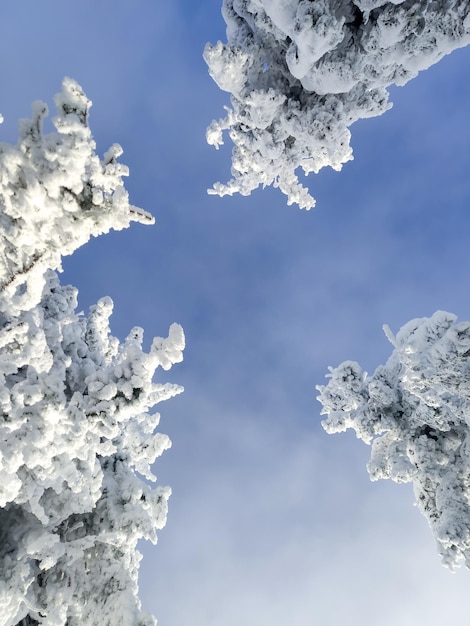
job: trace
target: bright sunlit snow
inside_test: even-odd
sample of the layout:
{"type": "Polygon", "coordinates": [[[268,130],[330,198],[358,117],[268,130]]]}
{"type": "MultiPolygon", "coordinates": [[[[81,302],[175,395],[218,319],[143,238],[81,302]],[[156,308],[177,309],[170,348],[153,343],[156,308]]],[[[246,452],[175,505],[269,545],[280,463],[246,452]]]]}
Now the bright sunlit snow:
{"type": "Polygon", "coordinates": [[[147,414],[154,405],[183,391],[180,386],[152,383],[155,370],[181,361],[185,338],[180,325],[172,325],[168,339],[155,338],[148,354],[142,351],[143,330],[135,326],[123,344],[110,335],[109,319],[114,305],[108,296],[90,308],[88,317],[76,313],[77,289],[61,285],[54,269],[60,268],[62,255],[70,254],[94,235],[128,226],[132,220],[152,222],[150,216],[130,205],[121,179],[128,169],[115,160],[123,150],[115,144],[100,162],[88,125],[90,103],[77,83],[65,78],[62,91],[56,97],[57,115],[53,122],[57,132],[44,134],[42,127],[47,108],[38,101],[33,106],[33,120],[21,122],[18,146],[0,144],[2,264],[0,268],[0,409],[2,413],[0,457],[0,602],[3,626],[14,626],[23,621],[54,626],[93,624],[154,624],[154,619],[141,613],[137,592],[137,575],[140,556],[135,547],[141,537],[156,542],[156,532],[165,525],[170,488],[151,488],[137,474],[155,481],[150,465],[171,445],[167,436],[154,433],[160,416],[147,414]]]}
{"type": "Polygon", "coordinates": [[[207,133],[208,142],[218,148],[222,141],[223,131],[229,130],[234,146],[232,156],[232,179],[226,184],[216,183],[210,193],[248,195],[259,186],[274,185],[287,195],[288,202],[310,210],[315,204],[314,199],[299,182],[295,172],[300,166],[306,175],[328,166],[338,171],[352,156],[349,127],[358,120],[380,115],[390,107],[387,88],[392,84],[403,85],[447,54],[470,43],[470,20],[468,3],[455,0],[449,3],[431,2],[395,2],[351,0],[339,3],[332,0],[223,0],[223,13],[227,26],[227,44],[207,45],[205,56],[211,75],[220,88],[231,93],[231,108],[224,119],[212,122],[207,133]]]}

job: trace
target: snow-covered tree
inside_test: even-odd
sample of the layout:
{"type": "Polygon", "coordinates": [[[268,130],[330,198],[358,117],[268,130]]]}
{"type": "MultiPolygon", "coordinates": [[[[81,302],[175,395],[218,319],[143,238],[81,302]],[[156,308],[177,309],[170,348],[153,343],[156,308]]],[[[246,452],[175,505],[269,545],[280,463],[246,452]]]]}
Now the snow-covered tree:
{"type": "Polygon", "coordinates": [[[155,624],[155,619],[142,613],[137,594],[137,578],[140,556],[135,546],[140,537],[156,541],[155,530],[165,525],[169,488],[149,486],[156,479],[149,467],[170,444],[168,437],[154,432],[160,416],[148,412],[158,403],[183,391],[179,386],[152,382],[155,371],[159,366],[166,370],[183,358],[184,334],[177,324],[171,326],[168,338],[155,338],[148,354],[142,350],[143,330],[134,327],[123,344],[110,335],[109,320],[113,304],[109,298],[103,298],[85,315],[76,312],[77,289],[60,284],[56,270],[60,270],[61,256],[68,255],[90,238],[110,230],[126,228],[132,220],[151,224],[153,217],[130,204],[122,179],[129,171],[116,160],[123,150],[116,144],[100,159],[95,153],[95,145],[87,122],[91,103],[78,84],[67,78],[55,100],[57,115],[53,121],[56,132],[44,133],[41,125],[48,109],[42,102],[33,104],[33,120],[21,121],[18,145],[0,144],[0,413],[0,593],[1,623],[5,626],[21,624],[127,626],[155,624]]]}
{"type": "Polygon", "coordinates": [[[223,131],[228,130],[234,145],[232,156],[232,179],[226,184],[216,183],[210,193],[224,195],[238,192],[247,196],[260,185],[278,187],[288,197],[288,204],[296,203],[307,210],[316,204],[307,189],[300,184],[295,172],[300,167],[307,175],[328,166],[338,170],[352,158],[349,127],[359,119],[380,115],[389,108],[387,87],[393,84],[402,85],[455,49],[470,43],[470,2],[466,0],[390,0],[223,0],[223,15],[227,25],[227,44],[207,45],[204,55],[211,75],[220,88],[231,93],[231,105],[225,118],[211,124],[207,133],[208,142],[218,148],[223,142],[223,131]]]}
{"type": "Polygon", "coordinates": [[[373,444],[368,470],[372,480],[389,479],[398,482],[412,482],[418,507],[428,520],[435,537],[444,564],[452,569],[462,561],[470,568],[470,322],[457,323],[454,315],[440,311],[429,318],[415,319],[404,325],[395,338],[388,327],[384,327],[387,335],[394,346],[394,351],[385,366],[379,366],[371,377],[357,363],[349,361],[330,371],[330,379],[327,385],[318,387],[320,394],[318,398],[323,406],[322,413],[328,415],[322,424],[327,432],[336,433],[352,428],[365,443],[373,444]]]}

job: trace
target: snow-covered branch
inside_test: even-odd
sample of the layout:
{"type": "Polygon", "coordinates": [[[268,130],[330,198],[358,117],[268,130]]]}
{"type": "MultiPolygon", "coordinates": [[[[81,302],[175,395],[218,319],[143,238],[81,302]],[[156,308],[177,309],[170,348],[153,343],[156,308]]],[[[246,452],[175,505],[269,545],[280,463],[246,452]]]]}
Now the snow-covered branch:
{"type": "Polygon", "coordinates": [[[387,335],[394,345],[394,351],[385,365],[378,367],[372,376],[367,375],[357,363],[349,361],[330,371],[330,380],[327,385],[318,387],[320,394],[318,398],[323,406],[322,414],[328,415],[322,424],[328,433],[338,433],[353,428],[358,438],[373,446],[368,470],[372,480],[389,478],[397,482],[412,482],[418,506],[429,522],[445,565],[453,569],[462,560],[470,567],[470,346],[470,322],[457,323],[454,315],[439,311],[429,318],[416,319],[409,322],[394,337],[387,328],[387,335]]]}
{"type": "Polygon", "coordinates": [[[389,108],[387,88],[392,84],[402,85],[455,49],[470,43],[470,6],[468,0],[450,0],[444,3],[431,0],[344,0],[223,0],[223,15],[227,25],[227,44],[206,45],[205,58],[211,75],[220,88],[231,93],[231,108],[224,119],[212,122],[207,132],[207,141],[218,148],[223,142],[223,132],[227,130],[234,145],[232,156],[232,179],[226,184],[216,183],[210,193],[224,195],[238,192],[246,196],[259,186],[274,185],[287,195],[288,204],[296,203],[302,208],[311,209],[315,203],[308,190],[300,184],[295,172],[300,167],[307,175],[328,166],[338,170],[352,158],[349,127],[359,119],[380,115],[389,108]]]}
{"type": "Polygon", "coordinates": [[[128,175],[128,168],[116,161],[123,151],[117,143],[109,149],[101,160],[95,152],[95,143],[88,125],[90,101],[76,82],[67,78],[63,81],[62,92],[55,96],[57,114],[53,121],[56,131],[48,134],[43,132],[43,122],[48,107],[42,102],[33,103],[33,119],[20,121],[20,137],[16,146],[0,143],[0,196],[2,201],[0,227],[0,309],[6,307],[20,310],[36,305],[41,296],[42,282],[40,277],[46,269],[60,269],[61,257],[71,254],[91,237],[107,232],[112,228],[117,230],[128,227],[131,221],[153,223],[153,219],[148,213],[130,205],[122,178],[128,175]]]}
{"type": "Polygon", "coordinates": [[[180,386],[153,381],[157,368],[167,370],[182,359],[184,335],[180,325],[172,324],[168,338],[155,338],[148,353],[142,350],[143,330],[135,327],[123,343],[110,335],[109,319],[113,305],[108,297],[91,307],[88,317],[76,313],[77,289],[61,285],[56,272],[63,254],[69,254],[94,235],[128,226],[131,220],[152,222],[150,215],[130,205],[121,179],[128,171],[115,160],[123,151],[114,145],[101,160],[94,154],[94,143],[88,127],[89,101],[75,82],[65,79],[62,93],[55,97],[59,115],[53,120],[58,133],[44,135],[41,128],[46,105],[35,104],[33,121],[23,122],[18,147],[1,144],[0,225],[3,253],[0,263],[0,562],[0,602],[3,626],[31,623],[53,626],[114,625],[147,626],[156,623],[153,617],[142,614],[137,593],[137,577],[140,555],[135,547],[140,537],[156,542],[155,530],[165,526],[169,487],[151,487],[149,481],[156,481],[150,466],[171,444],[167,436],[154,432],[159,422],[159,414],[150,412],[155,405],[183,391],[180,386]]]}

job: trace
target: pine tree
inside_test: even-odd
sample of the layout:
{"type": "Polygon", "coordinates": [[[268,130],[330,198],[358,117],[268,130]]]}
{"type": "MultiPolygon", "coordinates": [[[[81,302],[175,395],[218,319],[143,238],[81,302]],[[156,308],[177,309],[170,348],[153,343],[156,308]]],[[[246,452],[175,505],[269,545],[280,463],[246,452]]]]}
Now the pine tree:
{"type": "Polygon", "coordinates": [[[129,171],[117,161],[122,149],[114,144],[100,160],[87,122],[91,104],[78,84],[67,78],[55,100],[57,114],[53,121],[56,131],[46,135],[41,127],[48,108],[41,102],[33,103],[33,120],[21,121],[18,145],[0,144],[0,234],[2,241],[0,260],[0,553],[0,602],[3,626],[22,624],[45,624],[49,626],[108,625],[151,625],[155,619],[142,613],[137,593],[137,578],[140,556],[135,546],[141,537],[156,542],[156,530],[165,524],[170,488],[149,485],[155,478],[149,466],[171,444],[167,436],[154,432],[160,415],[149,412],[156,404],[183,391],[180,386],[152,382],[157,367],[167,370],[182,359],[184,336],[180,325],[171,325],[168,338],[155,338],[148,354],[142,350],[143,329],[133,328],[124,343],[110,335],[109,319],[114,303],[106,297],[90,308],[88,317],[76,312],[77,289],[60,284],[57,271],[61,269],[61,257],[70,254],[93,236],[129,226],[131,222],[153,223],[152,216],[130,204],[122,179],[129,171]]]}
{"type": "Polygon", "coordinates": [[[342,432],[351,428],[362,441],[373,446],[368,470],[372,480],[389,479],[399,483],[412,482],[418,507],[429,522],[444,564],[452,569],[463,561],[470,568],[470,434],[468,408],[470,400],[470,322],[457,323],[454,315],[440,311],[429,318],[416,319],[409,322],[394,336],[386,326],[385,331],[395,349],[385,365],[379,366],[371,377],[355,362],[347,361],[331,371],[328,385],[318,387],[320,393],[318,397],[323,406],[322,413],[328,416],[322,424],[328,433],[342,432]]]}
{"type": "Polygon", "coordinates": [[[379,115],[390,108],[387,89],[391,84],[402,85],[455,49],[470,44],[470,8],[467,0],[434,1],[330,0],[223,0],[223,15],[227,25],[227,44],[206,45],[205,58],[211,75],[220,88],[231,93],[231,105],[225,118],[212,122],[207,132],[208,143],[218,148],[223,142],[223,132],[227,130],[234,145],[232,156],[232,179],[226,184],[216,183],[209,193],[222,195],[237,193],[248,195],[260,185],[278,187],[287,196],[288,204],[296,203],[302,208],[310,209],[316,204],[307,189],[300,184],[296,172],[300,167],[306,175],[328,166],[340,171],[343,164],[352,159],[349,127],[357,120],[379,115]]]}

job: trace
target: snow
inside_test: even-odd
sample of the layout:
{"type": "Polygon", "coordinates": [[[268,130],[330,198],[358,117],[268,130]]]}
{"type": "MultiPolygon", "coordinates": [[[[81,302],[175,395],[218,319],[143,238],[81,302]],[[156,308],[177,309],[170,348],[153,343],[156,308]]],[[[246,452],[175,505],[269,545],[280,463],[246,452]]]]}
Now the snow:
{"type": "Polygon", "coordinates": [[[468,401],[470,386],[468,380],[470,345],[470,322],[457,323],[454,315],[439,310],[432,317],[415,319],[404,325],[394,338],[389,328],[386,334],[392,341],[394,351],[385,365],[378,367],[372,377],[363,371],[359,364],[348,361],[331,370],[328,385],[318,387],[320,394],[318,398],[323,406],[322,413],[328,416],[322,423],[327,432],[336,433],[352,428],[365,443],[373,445],[368,470],[372,480],[386,479],[413,484],[417,505],[432,529],[443,563],[452,569],[463,561],[470,568],[470,463],[468,401]]]}
{"type": "Polygon", "coordinates": [[[153,218],[130,204],[121,178],[129,173],[116,159],[123,151],[115,144],[100,161],[88,124],[89,101],[78,84],[65,78],[61,93],[54,99],[58,110],[54,123],[57,132],[45,135],[41,125],[48,108],[42,103],[33,104],[33,119],[21,122],[18,146],[1,144],[0,225],[3,252],[0,258],[0,467],[0,602],[3,625],[13,626],[26,617],[51,626],[137,624],[154,625],[155,619],[142,613],[138,596],[137,578],[140,556],[135,547],[140,537],[156,542],[156,530],[165,526],[169,487],[151,487],[148,482],[156,480],[150,466],[171,444],[167,436],[154,432],[159,422],[159,413],[150,413],[155,405],[183,391],[178,385],[153,381],[157,368],[167,370],[182,359],[184,335],[180,325],[172,324],[167,338],[156,337],[148,354],[142,350],[143,330],[134,327],[124,343],[111,336],[109,321],[113,307],[111,298],[101,298],[86,316],[76,313],[77,289],[60,284],[57,272],[63,255],[71,253],[90,238],[109,230],[127,227],[131,221],[153,222],[153,218]]]}
{"type": "Polygon", "coordinates": [[[216,183],[208,193],[220,195],[249,194],[260,185],[279,187],[286,196],[288,204],[295,203],[308,210],[316,204],[313,197],[299,182],[295,172],[300,166],[306,174],[328,167],[338,170],[352,158],[349,127],[357,120],[383,114],[389,107],[387,88],[392,84],[403,85],[446,55],[470,42],[470,17],[468,3],[455,0],[446,3],[362,0],[350,0],[340,3],[330,0],[223,0],[223,15],[227,25],[227,43],[207,44],[204,55],[210,74],[219,87],[231,94],[231,106],[225,118],[212,122],[207,132],[207,142],[218,147],[222,144],[223,131],[228,131],[234,146],[232,154],[232,179],[226,184],[216,183]]]}
{"type": "Polygon", "coordinates": [[[118,230],[128,226],[132,220],[153,224],[153,218],[143,211],[130,205],[122,178],[128,175],[128,168],[115,160],[123,152],[119,145],[113,145],[101,161],[95,152],[95,145],[87,122],[91,103],[77,84],[70,79],[65,79],[62,92],[56,98],[57,114],[53,121],[57,132],[46,134],[42,132],[43,119],[47,113],[47,105],[39,102],[33,103],[33,119],[20,121],[20,136],[17,146],[0,143],[0,152],[2,167],[0,174],[0,191],[3,203],[0,230],[2,253],[0,257],[0,305],[18,311],[33,307],[41,299],[42,277],[46,269],[60,269],[62,256],[69,255],[91,237],[107,232],[112,228],[118,230]],[[25,216],[25,207],[31,208],[25,216]]]}

